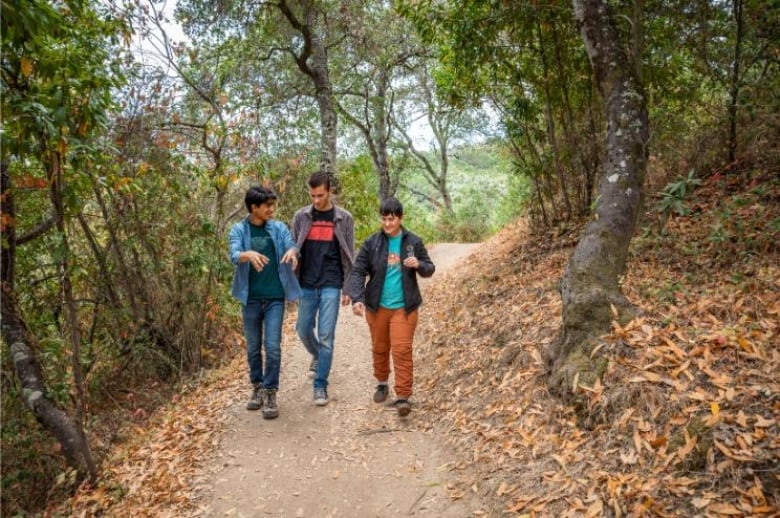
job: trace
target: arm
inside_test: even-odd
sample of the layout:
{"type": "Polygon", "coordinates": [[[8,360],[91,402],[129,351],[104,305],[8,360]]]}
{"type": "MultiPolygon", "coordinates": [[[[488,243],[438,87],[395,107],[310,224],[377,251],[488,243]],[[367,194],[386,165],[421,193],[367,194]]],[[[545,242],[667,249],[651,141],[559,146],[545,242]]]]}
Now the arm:
{"type": "Polygon", "coordinates": [[[432,276],[435,270],[435,266],[430,257],[422,241],[418,239],[415,243],[415,255],[416,256],[404,259],[403,263],[405,267],[415,268],[420,276],[426,278],[432,276]]]}
{"type": "Polygon", "coordinates": [[[232,226],[229,236],[230,261],[236,266],[242,263],[249,262],[257,271],[261,271],[264,266],[270,260],[265,256],[253,250],[245,250],[243,243],[243,233],[241,229],[241,223],[232,226]]]}
{"type": "Polygon", "coordinates": [[[298,248],[292,234],[285,224],[278,221],[279,225],[281,242],[282,248],[285,252],[282,257],[281,262],[284,263],[290,263],[294,271],[297,267],[298,261],[298,248]]]}
{"type": "Polygon", "coordinates": [[[241,262],[246,262],[240,257],[243,251],[242,234],[239,225],[237,224],[232,226],[229,235],[229,251],[230,259],[233,265],[237,265],[241,262]]]}
{"type": "Polygon", "coordinates": [[[353,314],[363,317],[365,308],[365,288],[366,278],[369,274],[369,240],[367,240],[361,247],[359,251],[349,277],[349,294],[351,298],[353,306],[353,314]]]}
{"type": "MultiPolygon", "coordinates": [[[[345,223],[344,236],[348,250],[348,254],[354,261],[355,253],[354,224],[354,221],[350,213],[346,212],[344,219],[345,223]]],[[[349,305],[353,298],[350,295],[350,289],[342,291],[342,299],[341,301],[342,305],[349,305]]],[[[354,268],[354,262],[345,280],[346,284],[350,282],[352,268],[354,268]]]]}

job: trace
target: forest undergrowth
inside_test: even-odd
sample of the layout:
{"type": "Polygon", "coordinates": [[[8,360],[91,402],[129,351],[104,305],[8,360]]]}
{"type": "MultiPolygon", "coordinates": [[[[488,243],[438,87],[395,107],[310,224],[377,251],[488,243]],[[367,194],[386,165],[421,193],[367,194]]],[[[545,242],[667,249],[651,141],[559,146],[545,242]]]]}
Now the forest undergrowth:
{"type": "MultiPolygon", "coordinates": [[[[439,434],[454,461],[444,466],[450,499],[475,498],[481,503],[480,516],[578,517],[585,516],[776,516],[780,510],[780,207],[780,182],[770,177],[714,176],[708,179],[688,198],[686,216],[672,215],[662,230],[651,202],[634,242],[623,284],[626,294],[643,312],[624,327],[616,323],[594,352],[594,361],[607,361],[606,374],[593,386],[577,386],[589,401],[586,409],[570,407],[548,394],[544,353],[560,325],[559,282],[581,228],[533,233],[523,218],[490,239],[461,267],[451,269],[427,289],[416,348],[416,419],[423,420],[439,434]]],[[[230,363],[211,372],[153,415],[135,414],[103,463],[103,477],[95,487],[84,483],[71,499],[50,507],[45,516],[198,516],[193,484],[217,444],[226,419],[223,410],[241,386],[233,374],[243,359],[240,353],[230,363]]],[[[287,315],[285,332],[292,332],[292,315],[287,315]]]]}
{"type": "Polygon", "coordinates": [[[672,216],[660,230],[661,217],[651,204],[633,243],[623,283],[624,292],[641,310],[640,316],[623,327],[616,323],[593,352],[592,359],[607,362],[605,375],[592,386],[577,385],[576,391],[586,397],[587,408],[569,407],[548,393],[545,352],[560,325],[561,307],[558,284],[581,229],[536,234],[521,220],[490,239],[462,270],[453,271],[427,295],[427,310],[433,314],[421,328],[428,338],[417,352],[425,415],[430,416],[462,462],[447,467],[453,473],[461,472],[460,482],[449,487],[451,499],[475,493],[499,516],[778,516],[780,505],[780,181],[770,176],[747,177],[714,175],[703,182],[687,202],[686,216],[672,216]]]}

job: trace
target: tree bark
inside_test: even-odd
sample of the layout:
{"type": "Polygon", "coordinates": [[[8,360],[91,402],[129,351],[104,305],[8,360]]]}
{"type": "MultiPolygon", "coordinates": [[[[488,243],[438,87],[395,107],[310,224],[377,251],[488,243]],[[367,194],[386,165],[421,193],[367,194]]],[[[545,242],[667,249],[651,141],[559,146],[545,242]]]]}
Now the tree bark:
{"type": "Polygon", "coordinates": [[[551,370],[550,387],[556,393],[564,398],[572,394],[574,380],[578,379],[585,385],[591,385],[603,372],[606,363],[591,361],[590,355],[597,337],[607,332],[613,319],[628,320],[635,315],[635,309],[622,292],[619,283],[619,277],[624,271],[628,250],[642,204],[642,190],[647,163],[648,119],[645,96],[635,70],[620,45],[620,40],[605,0],[573,0],[575,14],[595,75],[595,79],[604,99],[607,119],[606,140],[606,156],[599,189],[600,193],[594,218],[586,227],[569,263],[562,282],[563,322],[557,338],[547,353],[548,364],[551,370]]]}
{"type": "Polygon", "coordinates": [[[540,23],[537,23],[537,31],[543,74],[544,108],[547,138],[553,154],[554,164],[557,177],[559,183],[563,201],[566,212],[566,219],[570,219],[573,215],[572,207],[569,195],[569,189],[563,164],[561,159],[553,110],[553,102],[551,90],[550,72],[545,51],[545,42],[543,38],[540,23]]]}
{"type": "Polygon", "coordinates": [[[311,79],[314,86],[315,96],[319,109],[321,132],[321,157],[320,166],[323,171],[335,176],[336,172],[337,137],[337,125],[338,121],[332,86],[330,79],[327,49],[325,40],[327,28],[318,23],[319,13],[314,3],[302,2],[302,13],[300,17],[294,13],[290,5],[286,0],[282,0],[276,5],[293,28],[301,33],[303,40],[303,48],[299,54],[292,53],[299,70],[311,79]]]}
{"type": "MultiPolygon", "coordinates": [[[[83,475],[87,475],[94,481],[97,477],[97,468],[92,456],[91,450],[81,427],[75,422],[47,396],[47,390],[35,352],[36,341],[22,317],[17,306],[14,286],[16,242],[14,224],[10,223],[3,231],[4,237],[2,248],[2,272],[0,302],[1,331],[3,339],[9,347],[14,366],[14,370],[21,384],[24,401],[40,424],[54,437],[59,441],[66,459],[70,465],[83,475]]],[[[2,185],[1,189],[3,204],[2,210],[8,221],[13,223],[15,215],[13,196],[7,166],[2,164],[2,185]]]]}
{"type": "Polygon", "coordinates": [[[742,42],[744,29],[743,24],[743,0],[733,0],[732,4],[734,20],[736,25],[736,32],[734,48],[734,58],[732,64],[728,112],[729,123],[728,142],[728,162],[732,163],[736,160],[737,138],[737,112],[740,87],[740,66],[742,42]]]}
{"type": "Polygon", "coordinates": [[[391,74],[386,70],[380,68],[376,70],[376,78],[373,94],[367,85],[358,97],[362,99],[363,104],[362,108],[363,120],[353,115],[337,101],[335,101],[337,107],[346,120],[358,129],[363,135],[379,181],[379,188],[378,195],[380,200],[394,195],[397,184],[393,182],[391,177],[388,144],[392,127],[390,112],[393,103],[387,99],[390,86],[391,74]]]}

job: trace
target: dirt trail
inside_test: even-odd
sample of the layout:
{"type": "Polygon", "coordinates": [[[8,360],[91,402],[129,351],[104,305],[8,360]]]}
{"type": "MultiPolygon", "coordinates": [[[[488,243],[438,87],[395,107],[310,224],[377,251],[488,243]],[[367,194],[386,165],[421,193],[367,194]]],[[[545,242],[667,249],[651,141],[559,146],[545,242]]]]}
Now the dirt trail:
{"type": "MultiPolygon", "coordinates": [[[[325,408],[313,405],[311,381],[305,376],[310,358],[297,338],[288,332],[284,337],[281,380],[278,398],[280,417],[274,420],[263,420],[261,412],[249,412],[243,408],[250,391],[236,395],[226,431],[214,456],[213,470],[198,486],[199,498],[207,516],[263,517],[340,517],[355,518],[404,516],[458,518],[470,515],[473,503],[466,499],[451,501],[447,494],[447,470],[440,468],[450,462],[433,432],[415,418],[416,406],[409,418],[401,420],[391,406],[373,404],[372,397],[375,381],[372,376],[369,333],[364,319],[353,315],[350,307],[342,307],[338,323],[329,391],[330,402],[325,408]]],[[[438,244],[429,250],[438,272],[422,285],[434,282],[446,270],[473,251],[478,244],[438,244]]],[[[245,371],[235,375],[246,377],[245,371]]]]}

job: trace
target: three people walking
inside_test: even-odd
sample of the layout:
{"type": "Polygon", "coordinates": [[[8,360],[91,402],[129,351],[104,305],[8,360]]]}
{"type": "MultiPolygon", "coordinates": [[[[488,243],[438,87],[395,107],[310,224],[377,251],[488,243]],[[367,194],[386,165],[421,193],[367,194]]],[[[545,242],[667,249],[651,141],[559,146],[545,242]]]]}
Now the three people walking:
{"type": "Polygon", "coordinates": [[[410,413],[413,381],[413,339],[422,300],[416,276],[431,277],[435,269],[421,238],[402,226],[403,206],[396,198],[387,198],[380,203],[381,228],[364,242],[356,258],[354,254],[354,220],[348,211],[334,204],[331,195],[331,176],[319,170],[309,177],[307,183],[312,203],[298,210],[293,217],[291,231],[285,224],[273,219],[277,196],[272,189],[260,186],[251,187],[245,194],[245,205],[249,214],[231,227],[229,235],[230,258],[235,267],[231,294],[241,302],[244,332],[252,393],[245,407],[250,410],[262,410],[264,418],[271,419],[279,416],[276,396],[279,386],[282,328],[286,301],[299,301],[296,331],[310,358],[308,375],[312,379],[314,403],[320,407],[329,404],[328,381],[333,360],[335,332],[340,306],[352,303],[353,313],[365,317],[370,331],[374,377],[377,383],[373,398],[376,403],[383,403],[388,398],[391,367],[394,372],[395,407],[402,418],[410,413]]]}

